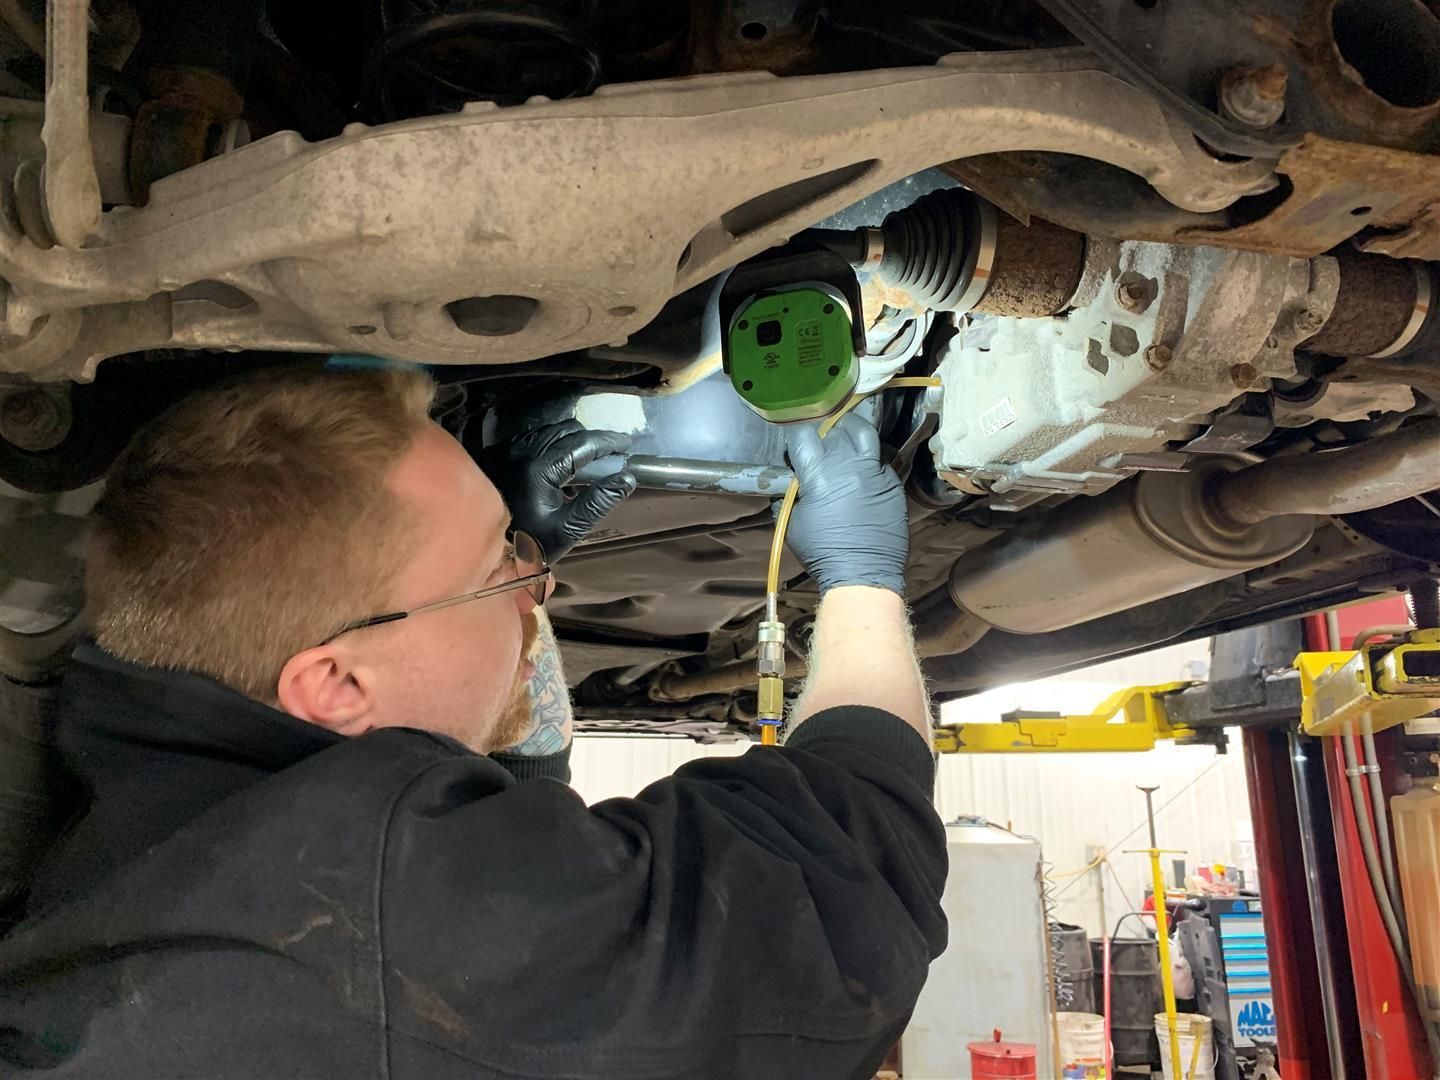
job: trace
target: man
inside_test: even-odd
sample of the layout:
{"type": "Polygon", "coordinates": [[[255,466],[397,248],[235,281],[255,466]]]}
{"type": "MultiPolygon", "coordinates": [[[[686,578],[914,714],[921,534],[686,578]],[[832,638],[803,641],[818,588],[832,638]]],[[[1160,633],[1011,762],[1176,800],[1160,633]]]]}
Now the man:
{"type": "Polygon", "coordinates": [[[489,457],[493,484],[458,443],[428,419],[429,381],[399,369],[340,374],[304,368],[232,385],[190,398],[142,433],[116,465],[100,508],[88,573],[95,645],[78,651],[66,682],[60,745],[89,792],[89,808],[37,874],[25,922],[0,943],[0,1058],[7,1076],[710,1078],[869,1077],[902,1028],[946,931],[938,903],[945,872],[943,833],[929,800],[933,778],[926,702],[901,597],[907,542],[903,493],[867,424],[848,419],[822,444],[809,427],[792,431],[790,456],[803,485],[788,536],[822,590],[809,677],[784,746],[692,763],[637,796],[587,807],[563,782],[570,725],[553,639],[537,614],[549,574],[527,532],[558,555],[634,485],[626,477],[567,502],[561,490],[584,460],[623,444],[619,437],[546,429],[489,457]],[[516,709],[528,684],[534,710],[516,709]]]}

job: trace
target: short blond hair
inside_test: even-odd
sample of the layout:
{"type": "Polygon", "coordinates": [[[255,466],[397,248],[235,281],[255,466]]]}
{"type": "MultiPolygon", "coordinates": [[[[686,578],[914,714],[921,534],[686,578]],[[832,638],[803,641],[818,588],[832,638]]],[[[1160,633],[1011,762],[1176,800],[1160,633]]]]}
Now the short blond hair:
{"type": "Polygon", "coordinates": [[[133,664],[205,674],[256,700],[274,702],[281,668],[290,657],[333,634],[348,621],[388,609],[408,538],[409,515],[385,483],[388,475],[426,423],[435,384],[415,368],[334,370],[308,365],[275,369],[190,396],[141,430],[115,463],[97,508],[86,570],[91,632],[102,649],[133,664]]]}

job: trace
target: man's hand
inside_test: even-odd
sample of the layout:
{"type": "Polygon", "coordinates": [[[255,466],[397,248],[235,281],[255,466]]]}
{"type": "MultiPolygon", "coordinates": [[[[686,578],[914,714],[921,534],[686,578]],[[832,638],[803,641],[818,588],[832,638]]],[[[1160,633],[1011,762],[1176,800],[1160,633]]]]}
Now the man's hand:
{"type": "Polygon", "coordinates": [[[915,656],[903,598],[909,537],[903,488],[893,470],[879,463],[879,439],[874,427],[859,417],[848,414],[822,442],[813,427],[791,427],[788,437],[789,453],[800,486],[787,537],[790,547],[816,580],[823,595],[814,625],[807,683],[789,718],[791,732],[808,718],[831,707],[865,705],[885,709],[907,722],[928,742],[930,738],[929,704],[915,656]]]}
{"type": "Polygon", "coordinates": [[[852,413],[844,417],[822,442],[814,426],[791,426],[787,436],[789,456],[800,486],[787,534],[788,545],[818,584],[822,594],[838,586],[858,585],[883,587],[903,596],[909,538],[904,491],[895,471],[879,462],[879,440],[875,427],[852,413]]]}
{"type": "Polygon", "coordinates": [[[547,560],[554,564],[572,549],[608,513],[635,490],[635,478],[623,470],[583,489],[568,501],[563,489],[572,484],[579,469],[600,458],[629,449],[630,436],[615,432],[586,430],[574,419],[530,431],[510,441],[477,452],[476,461],[502,495],[512,515],[514,527],[531,535],[541,544],[547,560]]]}

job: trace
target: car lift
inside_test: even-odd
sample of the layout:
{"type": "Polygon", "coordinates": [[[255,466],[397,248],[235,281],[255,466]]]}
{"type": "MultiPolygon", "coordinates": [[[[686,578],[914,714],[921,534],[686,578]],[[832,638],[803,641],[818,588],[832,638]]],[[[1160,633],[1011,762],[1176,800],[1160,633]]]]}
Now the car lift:
{"type": "Polygon", "coordinates": [[[1264,677],[1260,700],[1240,709],[1213,699],[1209,682],[1177,682],[1126,688],[1108,697],[1091,713],[1074,715],[1020,711],[1006,714],[999,723],[947,724],[935,727],[935,750],[939,753],[1119,752],[1151,750],[1159,740],[1172,740],[1182,744],[1207,743],[1223,748],[1223,728],[1242,722],[1236,713],[1243,710],[1243,724],[1273,722],[1299,716],[1306,735],[1336,735],[1367,721],[1374,733],[1440,709],[1440,630],[1416,630],[1405,641],[1366,644],[1359,650],[1298,653],[1292,666],[1264,677]]]}
{"type": "MultiPolygon", "coordinates": [[[[1422,1075],[1429,1059],[1420,1022],[1385,933],[1356,839],[1355,804],[1346,788],[1347,768],[1340,745],[1348,735],[1374,734],[1440,710],[1440,629],[1420,628],[1385,641],[1361,640],[1350,651],[1322,648],[1336,639],[1320,615],[1227,633],[1213,638],[1209,680],[1129,687],[1110,696],[1091,713],[1076,715],[1015,711],[997,723],[937,724],[933,734],[937,753],[1123,752],[1149,750],[1162,740],[1227,748],[1226,728],[1240,727],[1267,914],[1264,931],[1272,964],[1281,1076],[1422,1075]]],[[[1398,769],[1399,754],[1390,749],[1386,767],[1398,769]]]]}

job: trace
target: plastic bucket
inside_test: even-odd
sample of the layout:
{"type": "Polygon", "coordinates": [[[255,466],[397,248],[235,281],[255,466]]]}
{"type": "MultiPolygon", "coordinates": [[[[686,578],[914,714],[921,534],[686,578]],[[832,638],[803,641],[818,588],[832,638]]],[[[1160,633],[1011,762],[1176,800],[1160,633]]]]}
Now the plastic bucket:
{"type": "MultiPolygon", "coordinates": [[[[1189,1080],[1192,1076],[1191,1065],[1194,1061],[1193,1080],[1214,1080],[1216,1060],[1212,1035],[1212,1020],[1200,1014],[1183,1013],[1176,1016],[1181,1074],[1180,1080],[1189,1080]]],[[[1155,1016],[1155,1028],[1160,1048],[1163,1073],[1166,1080],[1173,1080],[1169,1035],[1166,1014],[1162,1012],[1155,1016]]]]}
{"type": "Polygon", "coordinates": [[[1000,1080],[1005,1077],[1014,1080],[1036,1080],[1038,1048],[1032,1044],[1024,1044],[999,1041],[997,1032],[997,1040],[987,1042],[971,1042],[966,1044],[971,1056],[971,1080],[1000,1080]]]}
{"type": "Polygon", "coordinates": [[[1083,1012],[1057,1012],[1056,1025],[1058,1032],[1058,1044],[1062,1066],[1103,1064],[1105,1055],[1104,1017],[1098,1014],[1083,1012]]]}

